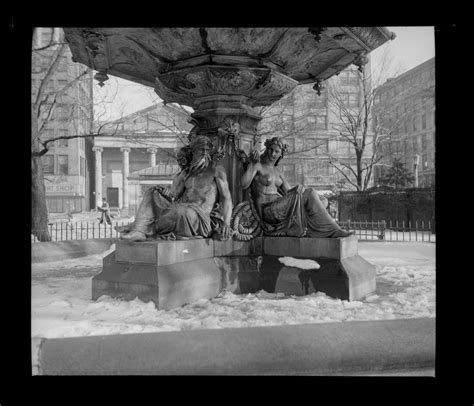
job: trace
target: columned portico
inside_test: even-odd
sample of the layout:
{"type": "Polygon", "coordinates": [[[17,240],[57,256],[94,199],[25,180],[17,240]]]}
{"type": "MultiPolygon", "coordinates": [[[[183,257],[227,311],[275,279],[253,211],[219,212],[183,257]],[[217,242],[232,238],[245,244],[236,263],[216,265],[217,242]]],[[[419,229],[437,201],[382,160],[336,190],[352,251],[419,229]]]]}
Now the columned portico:
{"type": "Polygon", "coordinates": [[[95,205],[100,205],[102,201],[102,156],[103,148],[96,146],[91,149],[95,152],[95,205]]]}
{"type": "Polygon", "coordinates": [[[123,154],[123,173],[122,171],[123,179],[122,196],[123,198],[122,203],[123,201],[122,209],[128,210],[129,206],[129,190],[128,186],[129,166],[129,156],[130,148],[128,147],[124,147],[120,148],[120,150],[123,154]]]}
{"type": "Polygon", "coordinates": [[[151,167],[156,166],[156,157],[157,149],[155,148],[148,148],[147,151],[149,154],[150,161],[150,165],[151,167]]]}

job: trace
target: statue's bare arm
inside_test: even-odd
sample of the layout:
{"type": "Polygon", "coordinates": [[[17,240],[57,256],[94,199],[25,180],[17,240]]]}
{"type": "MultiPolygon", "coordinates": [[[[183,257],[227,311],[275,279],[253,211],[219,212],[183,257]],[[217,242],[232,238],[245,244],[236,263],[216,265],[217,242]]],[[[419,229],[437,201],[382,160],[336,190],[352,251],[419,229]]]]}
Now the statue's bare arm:
{"type": "Polygon", "coordinates": [[[185,189],[185,184],[184,179],[185,181],[184,175],[184,171],[181,171],[173,180],[173,182],[171,186],[171,193],[175,200],[179,198],[183,193],[185,189]]]}
{"type": "Polygon", "coordinates": [[[246,189],[251,185],[252,181],[257,173],[261,166],[262,165],[258,162],[250,162],[244,174],[242,175],[241,180],[241,188],[246,189]]]}
{"type": "Polygon", "coordinates": [[[215,178],[219,194],[220,204],[222,208],[222,211],[224,223],[219,231],[222,235],[222,239],[229,239],[232,235],[232,229],[230,228],[230,224],[232,212],[232,200],[228,184],[226,172],[222,166],[218,166],[216,169],[216,174],[215,178]]]}

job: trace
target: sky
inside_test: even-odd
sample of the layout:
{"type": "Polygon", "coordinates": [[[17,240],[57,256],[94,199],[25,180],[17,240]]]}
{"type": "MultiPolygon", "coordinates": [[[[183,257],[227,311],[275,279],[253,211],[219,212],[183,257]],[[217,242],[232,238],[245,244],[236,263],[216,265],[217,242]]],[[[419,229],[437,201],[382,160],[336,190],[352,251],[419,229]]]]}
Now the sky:
{"type": "MultiPolygon", "coordinates": [[[[373,70],[378,67],[385,54],[390,62],[385,74],[389,77],[397,76],[435,56],[434,26],[415,26],[401,27],[385,27],[396,34],[396,38],[388,42],[371,52],[371,62],[373,70]]],[[[145,108],[160,100],[152,88],[114,77],[109,74],[109,79],[102,88],[94,80],[94,96],[96,104],[100,99],[108,103],[101,103],[101,107],[96,107],[95,115],[97,120],[112,120],[145,108]]]]}

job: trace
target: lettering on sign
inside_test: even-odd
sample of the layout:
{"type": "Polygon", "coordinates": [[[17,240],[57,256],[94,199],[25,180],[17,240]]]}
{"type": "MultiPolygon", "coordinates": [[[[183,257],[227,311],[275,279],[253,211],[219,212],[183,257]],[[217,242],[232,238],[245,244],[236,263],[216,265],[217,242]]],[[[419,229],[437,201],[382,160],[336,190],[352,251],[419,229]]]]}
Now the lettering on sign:
{"type": "Polygon", "coordinates": [[[75,193],[76,185],[70,184],[55,184],[51,185],[46,185],[46,193],[59,193],[64,194],[75,193]]]}

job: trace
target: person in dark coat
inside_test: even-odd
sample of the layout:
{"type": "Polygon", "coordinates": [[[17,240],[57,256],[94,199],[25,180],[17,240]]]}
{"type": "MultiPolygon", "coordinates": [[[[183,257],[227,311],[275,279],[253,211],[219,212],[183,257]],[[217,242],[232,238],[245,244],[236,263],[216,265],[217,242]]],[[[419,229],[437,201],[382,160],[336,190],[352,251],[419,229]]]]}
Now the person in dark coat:
{"type": "Polygon", "coordinates": [[[101,225],[104,221],[104,218],[107,224],[111,225],[110,208],[108,203],[105,197],[101,200],[103,200],[102,205],[101,207],[98,207],[98,210],[102,212],[102,214],[99,222],[101,225]]]}

